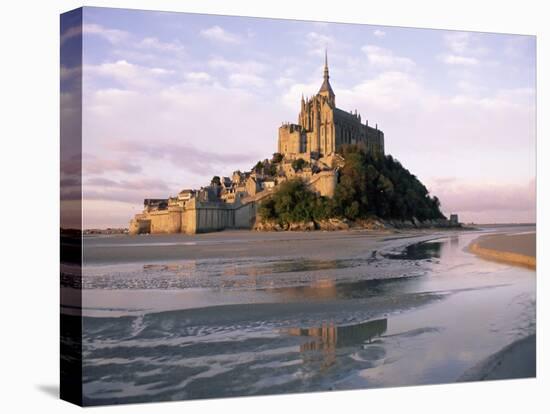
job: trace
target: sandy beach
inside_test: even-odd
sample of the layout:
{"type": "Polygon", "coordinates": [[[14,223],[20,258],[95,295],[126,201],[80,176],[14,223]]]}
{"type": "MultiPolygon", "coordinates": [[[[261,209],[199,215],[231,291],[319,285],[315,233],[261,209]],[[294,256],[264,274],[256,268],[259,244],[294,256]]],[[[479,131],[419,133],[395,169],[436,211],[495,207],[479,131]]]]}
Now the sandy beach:
{"type": "Polygon", "coordinates": [[[393,234],[386,232],[341,231],[333,232],[256,232],[245,230],[228,230],[220,232],[191,235],[179,234],[163,234],[130,236],[84,237],[85,263],[102,264],[143,261],[141,262],[175,260],[230,259],[248,257],[277,257],[297,254],[308,257],[314,256],[322,252],[324,257],[340,257],[342,251],[356,253],[362,252],[367,249],[377,249],[381,241],[387,238],[398,239],[431,233],[411,232],[400,234],[393,234]],[[338,245],[341,250],[334,252],[333,245],[338,245]]]}
{"type": "MultiPolygon", "coordinates": [[[[478,364],[464,374],[458,381],[471,381],[520,378],[532,377],[536,375],[536,335],[530,335],[505,347],[478,364]]],[[[529,233],[507,234],[494,234],[482,236],[472,242],[468,247],[471,252],[485,259],[526,267],[534,270],[536,266],[536,232],[529,233]]]]}
{"type": "Polygon", "coordinates": [[[536,268],[536,232],[529,233],[509,234],[494,234],[482,236],[472,242],[469,246],[469,250],[473,253],[486,259],[500,261],[512,264],[523,266],[534,269],[536,268]]]}

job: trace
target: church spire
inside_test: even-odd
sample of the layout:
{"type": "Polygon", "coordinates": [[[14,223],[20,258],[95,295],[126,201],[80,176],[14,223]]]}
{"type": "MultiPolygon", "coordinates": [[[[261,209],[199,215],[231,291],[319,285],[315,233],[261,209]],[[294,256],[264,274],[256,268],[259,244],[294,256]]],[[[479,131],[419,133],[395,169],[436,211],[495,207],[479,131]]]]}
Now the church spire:
{"type": "Polygon", "coordinates": [[[327,50],[325,47],[325,58],[324,75],[324,79],[327,83],[328,82],[329,76],[328,61],[327,50]]]}
{"type": "Polygon", "coordinates": [[[321,95],[326,96],[329,98],[329,102],[334,103],[335,96],[330,84],[329,79],[328,58],[327,54],[327,50],[325,48],[325,62],[323,78],[323,82],[319,91],[320,96],[321,95]]]}

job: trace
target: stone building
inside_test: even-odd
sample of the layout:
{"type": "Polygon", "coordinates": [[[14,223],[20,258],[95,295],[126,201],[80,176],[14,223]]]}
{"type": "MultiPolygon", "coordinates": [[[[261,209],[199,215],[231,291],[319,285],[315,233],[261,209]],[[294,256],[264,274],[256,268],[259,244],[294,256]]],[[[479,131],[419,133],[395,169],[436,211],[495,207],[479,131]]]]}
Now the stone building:
{"type": "Polygon", "coordinates": [[[298,157],[309,156],[320,157],[329,155],[338,151],[341,146],[347,144],[358,144],[363,145],[372,153],[384,154],[384,134],[380,129],[368,126],[368,121],[363,125],[360,114],[348,112],[336,107],[335,95],[329,81],[329,71],[326,53],[323,81],[318,93],[313,97],[306,99],[302,96],[300,111],[297,124],[285,123],[279,129],[278,152],[288,157],[298,157]]]}

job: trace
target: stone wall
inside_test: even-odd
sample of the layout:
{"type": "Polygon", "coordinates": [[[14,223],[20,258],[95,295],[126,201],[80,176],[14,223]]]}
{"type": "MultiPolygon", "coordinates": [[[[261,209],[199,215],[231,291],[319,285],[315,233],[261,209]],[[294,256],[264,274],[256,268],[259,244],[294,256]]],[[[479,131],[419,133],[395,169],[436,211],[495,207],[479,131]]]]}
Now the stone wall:
{"type": "Polygon", "coordinates": [[[147,218],[150,220],[150,234],[169,233],[179,233],[181,230],[181,224],[182,208],[170,208],[166,210],[153,211],[149,213],[147,218]]]}
{"type": "Polygon", "coordinates": [[[256,217],[257,211],[256,207],[257,201],[252,201],[237,208],[233,210],[234,214],[234,227],[242,229],[248,229],[252,228],[256,221],[256,217]]]}
{"type": "Polygon", "coordinates": [[[204,202],[200,202],[194,199],[187,203],[186,207],[181,214],[181,221],[180,232],[188,234],[194,234],[204,232],[218,231],[227,228],[234,228],[234,212],[232,208],[224,203],[212,202],[213,203],[204,202]]]}
{"type": "Polygon", "coordinates": [[[133,235],[140,234],[146,234],[150,233],[151,221],[147,218],[145,214],[140,214],[130,221],[129,230],[129,234],[133,235]]]}
{"type": "Polygon", "coordinates": [[[322,196],[333,197],[336,188],[337,182],[337,171],[323,171],[317,174],[315,174],[309,182],[310,187],[317,192],[322,196]]]}
{"type": "MultiPolygon", "coordinates": [[[[149,233],[153,234],[174,233],[192,234],[216,231],[227,229],[252,229],[257,220],[257,207],[262,200],[272,195],[276,188],[265,190],[259,193],[245,197],[241,200],[231,204],[220,202],[201,202],[196,199],[189,200],[184,207],[172,206],[167,209],[150,211],[139,214],[130,222],[129,234],[140,234],[149,233]]],[[[333,197],[337,180],[337,172],[332,170],[321,172],[312,176],[308,181],[313,190],[324,196],[333,197]]]]}
{"type": "Polygon", "coordinates": [[[181,215],[181,232],[188,234],[196,234],[197,219],[197,215],[195,207],[195,201],[194,199],[186,204],[186,208],[183,211],[181,215]]]}
{"type": "Polygon", "coordinates": [[[255,198],[251,198],[246,204],[237,203],[232,205],[227,205],[223,203],[202,203],[195,200],[187,204],[185,209],[181,208],[175,208],[153,211],[137,215],[130,223],[129,234],[146,234],[181,233],[192,234],[236,228],[252,228],[255,222],[256,214],[256,203],[255,198]]]}
{"type": "Polygon", "coordinates": [[[366,126],[367,138],[367,146],[368,150],[372,153],[381,154],[385,154],[384,141],[384,133],[376,127],[377,128],[373,128],[369,126],[366,126]]]}
{"type": "Polygon", "coordinates": [[[222,230],[228,228],[234,228],[234,210],[226,208],[221,208],[217,206],[208,206],[200,206],[196,210],[197,215],[195,232],[198,233],[216,231],[222,230]]]}

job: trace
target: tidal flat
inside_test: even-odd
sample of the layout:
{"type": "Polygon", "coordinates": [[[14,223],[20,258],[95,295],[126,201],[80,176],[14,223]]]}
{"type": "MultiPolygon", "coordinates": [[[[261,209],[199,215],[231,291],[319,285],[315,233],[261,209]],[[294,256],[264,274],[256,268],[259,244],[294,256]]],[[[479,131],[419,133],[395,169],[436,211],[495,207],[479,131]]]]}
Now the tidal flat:
{"type": "MultiPolygon", "coordinates": [[[[485,260],[469,253],[467,246],[481,234],[532,231],[534,227],[499,227],[473,231],[408,231],[397,233],[356,231],[296,233],[261,233],[245,231],[230,231],[197,235],[97,236],[85,237],[82,285],[84,404],[90,405],[368,388],[445,383],[483,378],[464,375],[508,345],[536,334],[535,302],[536,278],[533,270],[485,260]]],[[[514,353],[533,365],[533,346],[524,352],[514,353]]],[[[75,287],[68,269],[63,276],[64,289],[75,287]]],[[[503,371],[497,378],[513,378],[515,373],[503,371]]],[[[519,376],[534,376],[534,367],[519,376]]],[[[66,304],[66,318],[70,318],[70,304],[66,304]]]]}

